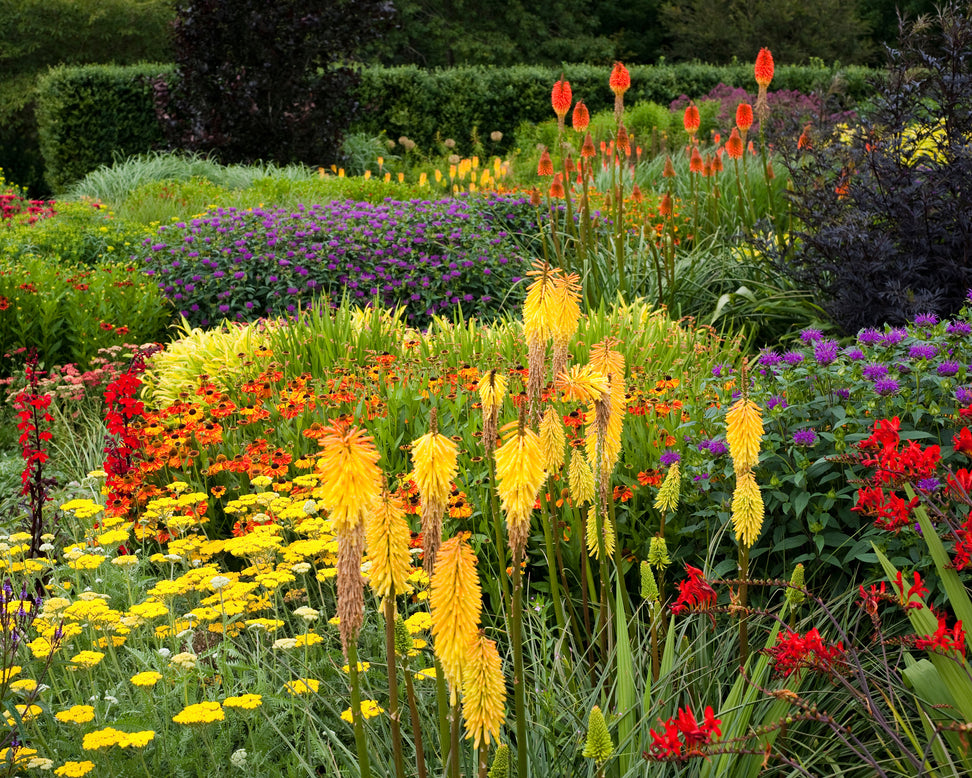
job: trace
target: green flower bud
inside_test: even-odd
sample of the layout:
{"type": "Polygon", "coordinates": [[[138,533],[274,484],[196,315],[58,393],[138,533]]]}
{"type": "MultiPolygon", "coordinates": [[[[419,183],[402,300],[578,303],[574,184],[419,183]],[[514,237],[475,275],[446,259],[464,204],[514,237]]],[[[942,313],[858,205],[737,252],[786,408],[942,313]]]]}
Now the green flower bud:
{"type": "Polygon", "coordinates": [[[648,558],[648,563],[652,566],[661,570],[668,566],[671,562],[667,549],[665,538],[656,536],[651,539],[648,558]]]}
{"type": "Polygon", "coordinates": [[[603,714],[598,706],[593,706],[589,716],[587,736],[582,756],[593,759],[598,767],[604,764],[612,755],[614,748],[603,714]]]}
{"type": "Polygon", "coordinates": [[[497,748],[491,767],[488,774],[488,778],[509,778],[510,754],[508,745],[504,744],[500,744],[497,748]]]}
{"type": "Polygon", "coordinates": [[[404,657],[408,657],[408,652],[412,650],[413,646],[413,640],[401,615],[397,615],[395,623],[395,650],[398,655],[404,657]]]}
{"type": "Polygon", "coordinates": [[[642,598],[652,603],[656,603],[659,598],[659,593],[654,575],[648,562],[643,560],[640,565],[641,583],[641,594],[642,598]]]}
{"type": "MultiPolygon", "coordinates": [[[[805,592],[792,588],[787,588],[785,595],[787,602],[793,607],[802,603],[805,601],[805,592]]],[[[803,564],[797,564],[792,574],[790,582],[791,587],[803,587],[805,578],[803,564]]]]}

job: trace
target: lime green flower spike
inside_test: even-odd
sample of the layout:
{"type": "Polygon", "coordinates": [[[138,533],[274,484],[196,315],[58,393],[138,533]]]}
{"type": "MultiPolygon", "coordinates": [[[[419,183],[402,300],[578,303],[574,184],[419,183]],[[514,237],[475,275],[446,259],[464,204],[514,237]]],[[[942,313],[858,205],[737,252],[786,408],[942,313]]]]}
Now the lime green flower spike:
{"type": "Polygon", "coordinates": [[[583,752],[583,756],[593,759],[599,769],[613,754],[614,748],[603,714],[598,706],[593,706],[589,716],[587,736],[583,752]]]}

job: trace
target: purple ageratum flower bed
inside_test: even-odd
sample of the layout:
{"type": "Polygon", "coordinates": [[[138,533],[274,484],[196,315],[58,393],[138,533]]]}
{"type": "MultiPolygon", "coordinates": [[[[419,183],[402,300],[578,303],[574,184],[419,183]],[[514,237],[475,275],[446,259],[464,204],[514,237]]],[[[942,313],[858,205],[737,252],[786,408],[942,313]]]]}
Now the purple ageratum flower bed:
{"type": "Polygon", "coordinates": [[[536,214],[526,197],[469,197],[436,200],[386,201],[380,204],[346,201],[284,209],[220,209],[191,220],[161,227],[158,234],[145,242],[140,258],[176,309],[194,326],[206,326],[225,319],[241,321],[293,313],[323,296],[336,304],[345,296],[362,305],[378,300],[385,305],[405,308],[408,319],[422,325],[433,315],[460,308],[466,316],[489,317],[499,312],[503,303],[517,305],[522,298],[522,286],[515,286],[527,270],[527,261],[518,250],[513,236],[530,229],[536,214]]]}

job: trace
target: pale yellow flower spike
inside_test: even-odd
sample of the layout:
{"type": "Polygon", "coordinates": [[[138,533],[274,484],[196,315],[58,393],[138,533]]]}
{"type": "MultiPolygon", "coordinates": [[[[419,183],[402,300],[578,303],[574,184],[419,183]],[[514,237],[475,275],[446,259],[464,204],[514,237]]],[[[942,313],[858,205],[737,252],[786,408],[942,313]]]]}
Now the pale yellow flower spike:
{"type": "Polygon", "coordinates": [[[558,304],[562,296],[558,292],[555,282],[555,269],[550,267],[546,262],[538,260],[533,263],[533,269],[526,274],[535,278],[528,288],[523,310],[524,330],[524,339],[529,344],[536,341],[545,341],[550,338],[553,332],[553,326],[558,314],[558,304]]]}
{"type": "Polygon", "coordinates": [[[396,595],[402,594],[408,591],[407,579],[411,573],[410,536],[410,529],[400,501],[384,491],[376,509],[366,517],[366,537],[367,559],[371,564],[369,572],[369,584],[377,596],[384,597],[389,595],[393,587],[396,595]]]}
{"type": "Polygon", "coordinates": [[[658,492],[654,505],[656,509],[662,512],[670,512],[676,510],[679,500],[681,479],[679,462],[676,461],[671,465],[664,481],[658,492]]]}
{"type": "Polygon", "coordinates": [[[759,537],[764,519],[764,504],[760,489],[751,471],[747,471],[737,477],[737,482],[732,501],[732,521],[735,534],[738,542],[745,547],[751,547],[759,537]]]}
{"type": "Polygon", "coordinates": [[[332,521],[335,534],[347,530],[360,524],[364,516],[378,499],[381,488],[381,472],[376,463],[380,456],[374,445],[372,437],[357,427],[345,427],[335,423],[326,429],[319,441],[323,451],[317,462],[317,469],[322,478],[316,493],[332,521]]]}
{"type": "Polygon", "coordinates": [[[487,640],[481,631],[469,645],[462,680],[462,711],[466,732],[466,739],[474,739],[474,748],[479,749],[483,743],[487,748],[492,740],[498,741],[500,728],[505,718],[505,684],[499,655],[494,641],[487,640]]]}
{"type": "Polygon", "coordinates": [[[585,503],[593,501],[595,494],[595,482],[593,473],[583,454],[579,449],[574,449],[572,453],[568,472],[570,495],[572,500],[578,508],[585,503]]]}
{"type": "MultiPolygon", "coordinates": [[[[597,519],[596,508],[592,506],[588,511],[586,526],[586,538],[589,555],[596,559],[600,559],[597,532],[597,519]]],[[[602,520],[603,538],[606,557],[610,558],[614,553],[616,538],[614,527],[609,516],[604,516],[602,520]]]]}
{"type": "Polygon", "coordinates": [[[487,372],[480,380],[478,386],[483,412],[485,414],[491,413],[499,408],[505,396],[507,384],[505,377],[494,369],[487,372]]]}
{"type": "Polygon", "coordinates": [[[559,275],[554,281],[559,297],[558,301],[559,305],[552,323],[552,335],[555,343],[566,345],[576,332],[581,314],[580,305],[580,278],[575,272],[568,275],[559,275]]]}
{"type": "Polygon", "coordinates": [[[743,472],[749,470],[757,464],[762,435],[764,431],[760,408],[752,400],[742,397],[731,407],[726,416],[727,428],[727,441],[737,477],[743,472]]]}
{"type": "Polygon", "coordinates": [[[566,439],[563,422],[555,407],[549,406],[545,412],[540,425],[540,437],[543,456],[543,466],[547,473],[552,475],[558,473],[564,462],[566,439]]]}
{"type": "Polygon", "coordinates": [[[451,704],[455,705],[461,688],[463,668],[468,656],[469,643],[476,637],[482,608],[481,593],[474,552],[461,534],[443,542],[439,549],[434,571],[431,577],[429,598],[432,622],[431,630],[434,640],[434,651],[443,669],[443,673],[450,686],[451,704]]]}
{"type": "Polygon", "coordinates": [[[423,500],[446,503],[451,489],[451,483],[457,472],[457,462],[458,452],[456,444],[449,438],[438,433],[430,432],[413,441],[411,450],[413,466],[413,475],[416,485],[423,500]]]}
{"type": "Polygon", "coordinates": [[[543,465],[544,461],[539,435],[527,428],[513,432],[496,451],[495,456],[499,495],[507,523],[510,545],[515,557],[522,552],[529,533],[530,520],[539,490],[546,476],[543,465]]]}

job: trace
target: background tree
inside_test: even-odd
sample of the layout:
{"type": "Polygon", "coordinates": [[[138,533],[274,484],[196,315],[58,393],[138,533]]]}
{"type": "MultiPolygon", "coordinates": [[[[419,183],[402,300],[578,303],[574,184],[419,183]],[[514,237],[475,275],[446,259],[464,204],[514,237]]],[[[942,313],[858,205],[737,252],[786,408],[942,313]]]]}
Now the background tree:
{"type": "Polygon", "coordinates": [[[358,77],[349,65],[364,45],[377,36],[394,12],[390,0],[233,0],[197,0],[178,3],[173,38],[177,74],[172,84],[157,83],[158,113],[173,146],[215,154],[222,162],[246,162],[261,159],[283,163],[300,162],[319,164],[336,160],[342,137],[357,109],[350,92],[358,77]]]}
{"type": "Polygon", "coordinates": [[[829,64],[837,59],[844,64],[861,64],[867,61],[874,47],[869,37],[869,25],[862,17],[857,0],[682,0],[662,4],[660,17],[669,37],[667,54],[673,59],[695,59],[714,64],[726,64],[734,57],[748,61],[764,46],[769,48],[778,62],[805,63],[813,56],[829,64]]]}

